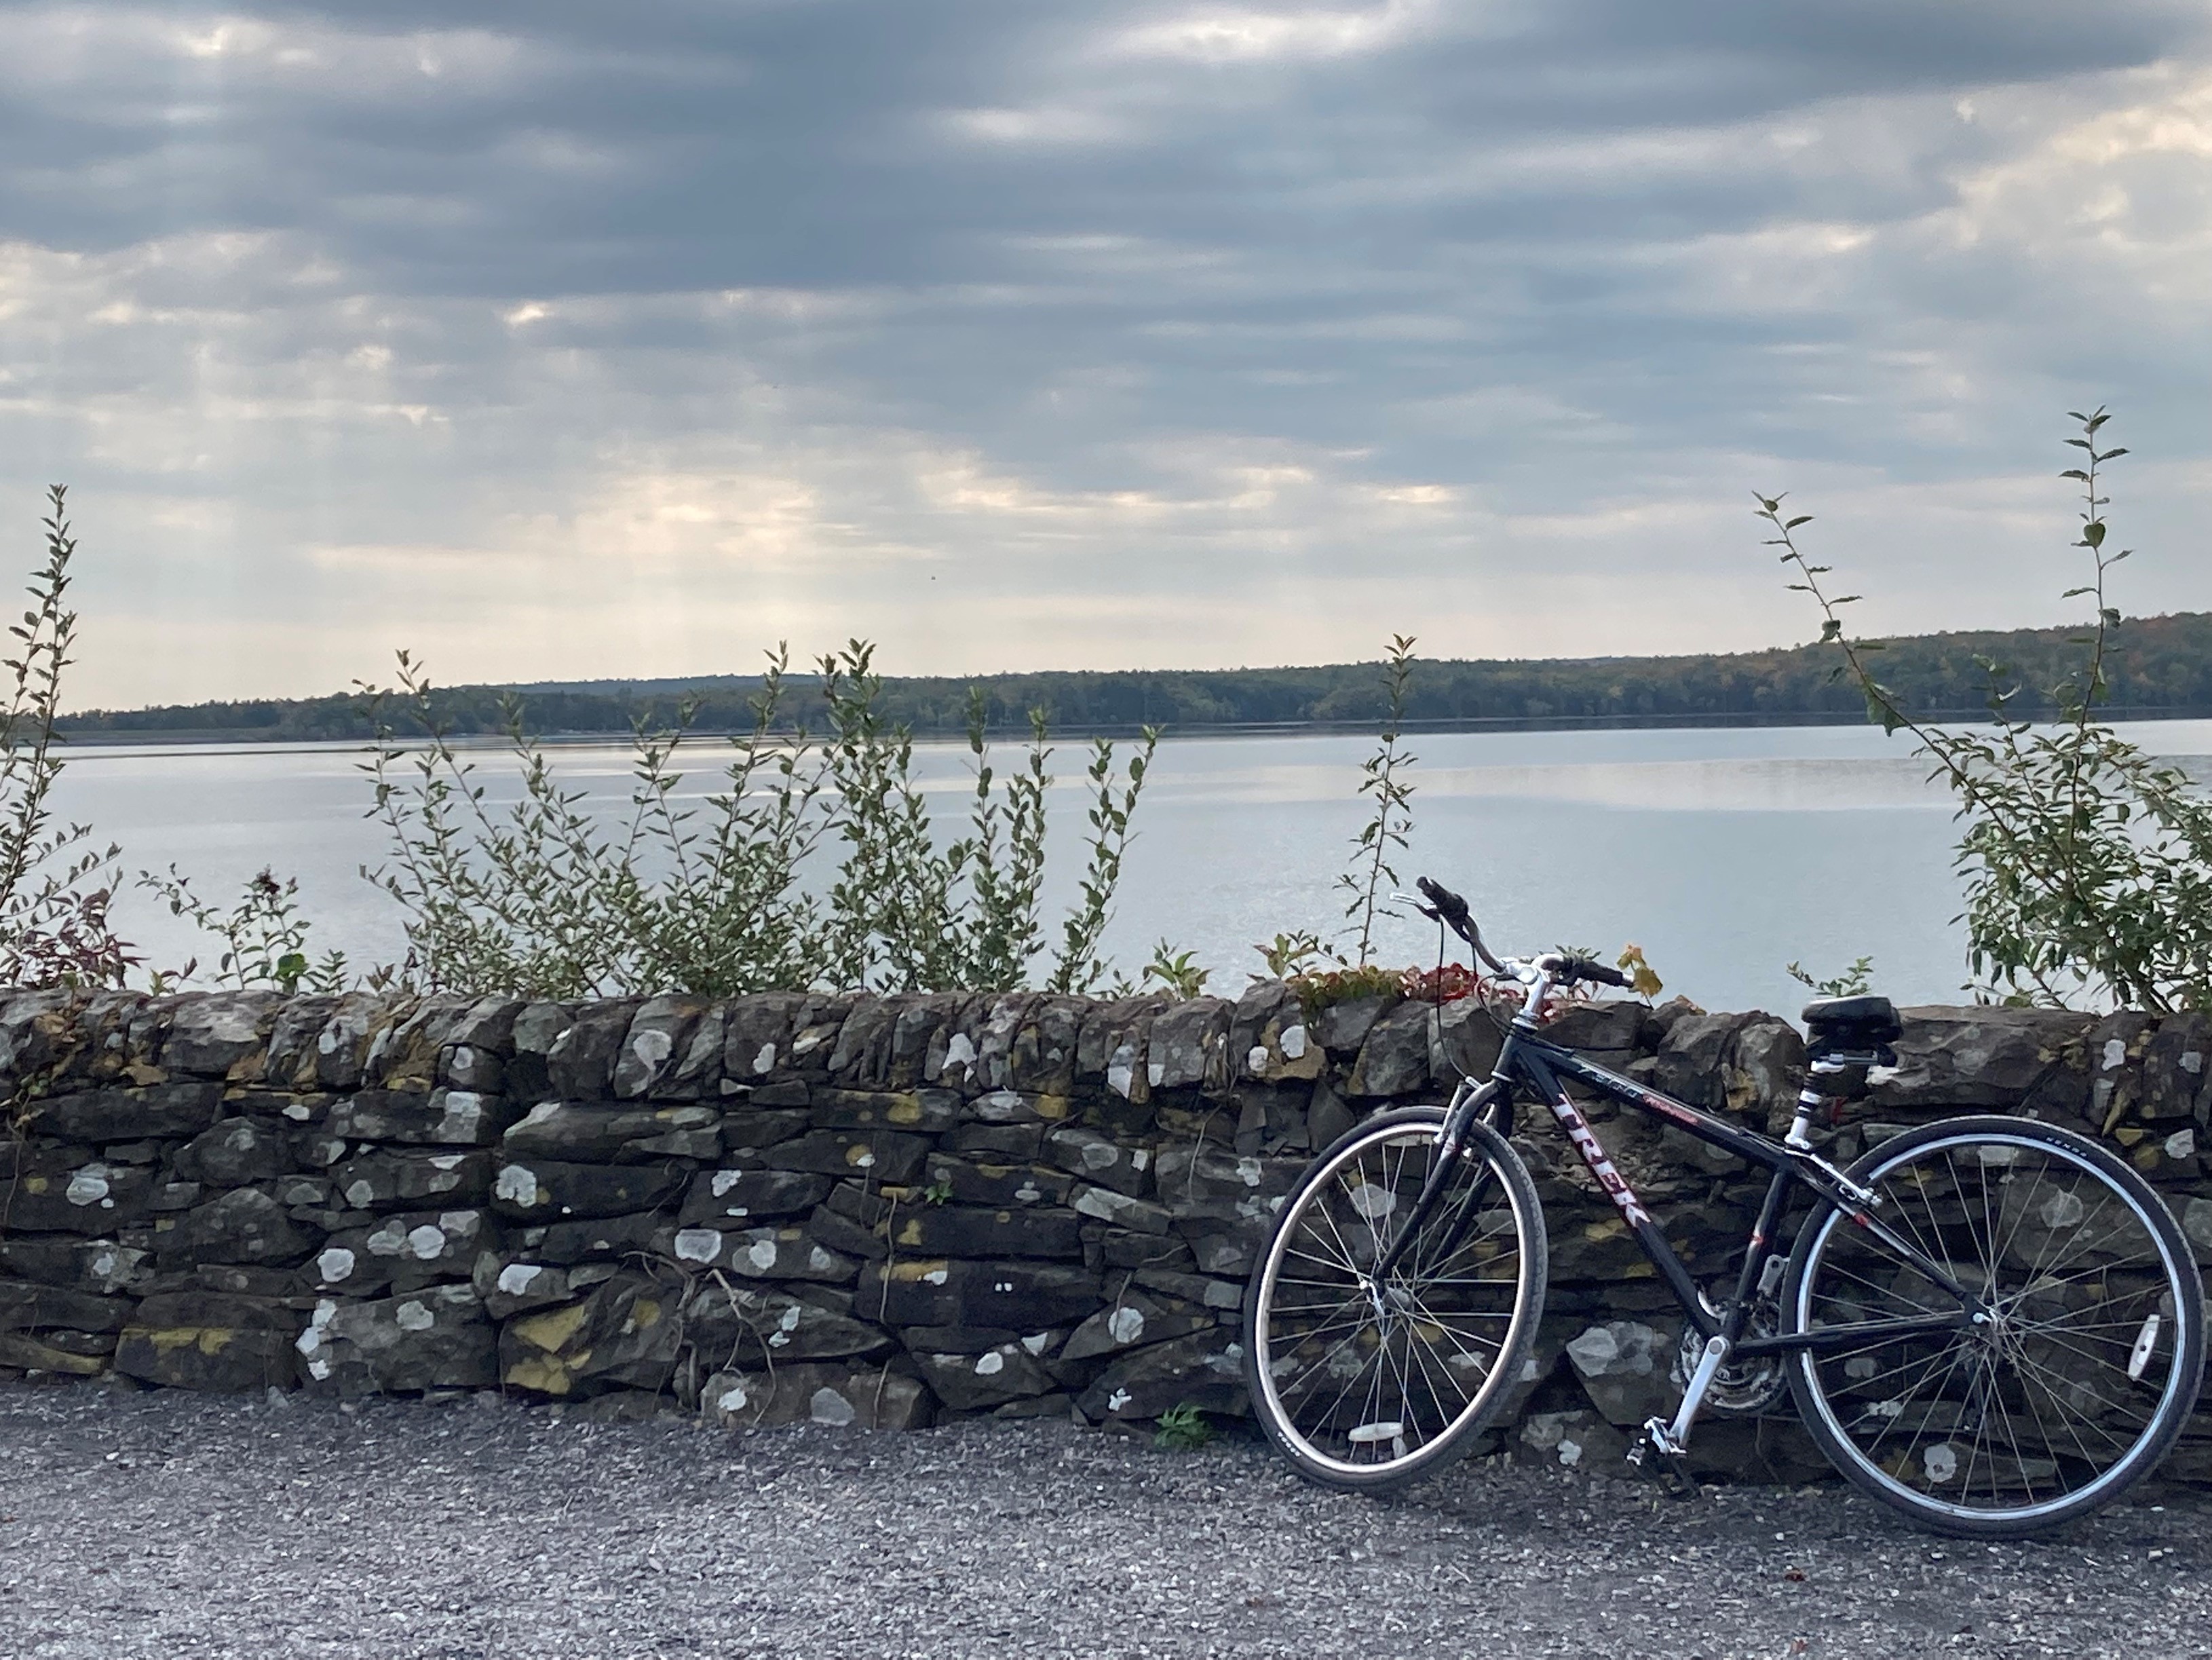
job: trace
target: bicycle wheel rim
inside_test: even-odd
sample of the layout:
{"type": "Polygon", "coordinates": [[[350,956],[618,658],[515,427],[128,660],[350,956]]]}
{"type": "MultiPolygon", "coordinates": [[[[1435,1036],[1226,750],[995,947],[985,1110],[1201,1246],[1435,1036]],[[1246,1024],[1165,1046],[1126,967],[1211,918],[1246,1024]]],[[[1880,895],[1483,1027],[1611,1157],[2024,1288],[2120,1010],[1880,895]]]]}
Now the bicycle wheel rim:
{"type": "MultiPolygon", "coordinates": [[[[1807,1353],[1799,1362],[1809,1406],[1868,1481],[1907,1508],[1955,1523],[2027,1523],[2095,1507],[2136,1480],[2162,1450],[2199,1367],[2181,1276],[2196,1273],[2153,1213],[2087,1148],[2071,1147],[2056,1135],[1981,1128],[1922,1139],[1853,1174],[1890,1200],[1878,1214],[1983,1300],[1990,1319],[1949,1335],[1884,1340],[1856,1349],[1807,1353]]],[[[1955,1311],[1960,1304],[1874,1235],[1832,1210],[1819,1220],[1797,1281],[1794,1315],[1800,1331],[1849,1320],[1955,1311]]]]}
{"type": "Polygon", "coordinates": [[[1449,1454],[1498,1394],[1503,1360],[1518,1353],[1540,1268],[1526,1241],[1540,1222],[1487,1149],[1476,1146],[1389,1282],[1381,1317],[1360,1280],[1389,1242],[1388,1219],[1410,1213],[1440,1143],[1441,1122],[1379,1127],[1340,1147],[1295,1194],[1268,1245],[1254,1303],[1254,1377],[1261,1407],[1292,1450],[1324,1472],[1343,1479],[1407,1475],[1449,1454]]]}

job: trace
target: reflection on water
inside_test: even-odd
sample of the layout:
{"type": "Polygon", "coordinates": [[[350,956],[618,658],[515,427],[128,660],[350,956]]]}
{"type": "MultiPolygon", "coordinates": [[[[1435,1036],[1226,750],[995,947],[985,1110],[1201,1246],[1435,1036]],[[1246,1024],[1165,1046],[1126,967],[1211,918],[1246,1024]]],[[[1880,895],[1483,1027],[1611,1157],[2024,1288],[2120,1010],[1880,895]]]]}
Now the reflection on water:
{"type": "MultiPolygon", "coordinates": [[[[1413,848],[1396,862],[1403,880],[1428,873],[1467,892],[1499,950],[1641,944],[1670,986],[1709,1007],[1795,1009],[1803,995],[1783,972],[1793,959],[1823,975],[1871,954],[1878,988],[1906,1002],[1954,998],[1963,976],[1949,800],[1905,743],[1869,727],[1419,734],[1413,848]]],[[[1212,988],[1233,994],[1261,965],[1251,946],[1282,929],[1337,927],[1345,899],[1331,887],[1364,815],[1355,793],[1369,739],[1333,734],[1164,741],[1140,811],[1110,946],[1133,973],[1163,937],[1213,966],[1212,988]]],[[[388,850],[349,749],[76,750],[62,787],[61,812],[122,843],[131,869],[178,864],[206,895],[224,899],[264,864],[297,876],[321,946],[339,945],[360,963],[392,959],[404,947],[394,907],[358,873],[388,850]]],[[[1072,899],[1085,828],[1077,745],[1065,745],[1050,812],[1059,856],[1047,897],[1057,906],[1072,899]]],[[[558,751],[561,776],[611,816],[624,807],[629,781],[626,751],[592,745],[558,751]]],[[[148,895],[131,894],[118,909],[125,930],[164,965],[207,950],[148,895]]],[[[920,745],[916,762],[942,818],[959,816],[970,780],[964,746],[920,745]]],[[[2130,735],[2199,773],[2212,748],[2212,721],[2145,723],[2130,735]]],[[[1433,960],[1435,930],[1413,920],[1388,924],[1383,955],[1391,961],[1433,960]]],[[[514,772],[501,756],[477,757],[492,798],[513,800],[514,772]]],[[[703,797],[714,785],[708,745],[684,792],[703,797]]]]}

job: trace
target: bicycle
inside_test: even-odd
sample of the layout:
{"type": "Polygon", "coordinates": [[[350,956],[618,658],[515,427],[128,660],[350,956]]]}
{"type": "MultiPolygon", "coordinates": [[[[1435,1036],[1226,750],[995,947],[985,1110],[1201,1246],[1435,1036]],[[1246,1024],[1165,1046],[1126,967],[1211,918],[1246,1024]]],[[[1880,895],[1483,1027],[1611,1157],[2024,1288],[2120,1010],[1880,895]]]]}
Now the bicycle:
{"type": "Polygon", "coordinates": [[[1352,1128],[1318,1156],[1286,1198],[1254,1269],[1244,1306],[1245,1373],[1255,1413],[1272,1441],[1309,1480],[1340,1488],[1385,1492],[1433,1475],[1469,1450],[1526,1365],[1545,1302],[1548,1251],[1543,1215],[1531,1175],[1510,1142],[1518,1097],[1546,1106],[1683,1310],[1685,1388],[1674,1416],[1648,1420],[1629,1459],[1685,1488],[1684,1457],[1700,1414],[1756,1415],[1790,1392],[1803,1425],[1837,1470],[1862,1489],[1933,1530],[1987,1538],[2022,1536],[2106,1505],[2157,1465],[2194,1408],[2205,1361],[2202,1281],[2170,1209],[2137,1172],[2082,1135],[2031,1119],[1968,1115],[1904,1130],[1838,1169],[1811,1140],[1826,1080],[1856,1069],[1893,1064],[1901,1025],[1887,998],[1844,996],[1807,1006],[1808,1073],[1784,1137],[1750,1131],[1611,1071],[1540,1036],[1538,1012],[1555,988],[1628,983],[1617,970],[1573,955],[1494,958],[1462,897],[1424,878],[1413,903],[1524,994],[1489,1079],[1461,1079],[1447,1104],[1386,1110],[1352,1128]],[[1568,1079],[1772,1172],[1729,1295],[1718,1301],[1698,1285],[1567,1092],[1568,1079]],[[1775,1249],[1791,1200],[1811,1203],[1786,1256],[1775,1249]]]}

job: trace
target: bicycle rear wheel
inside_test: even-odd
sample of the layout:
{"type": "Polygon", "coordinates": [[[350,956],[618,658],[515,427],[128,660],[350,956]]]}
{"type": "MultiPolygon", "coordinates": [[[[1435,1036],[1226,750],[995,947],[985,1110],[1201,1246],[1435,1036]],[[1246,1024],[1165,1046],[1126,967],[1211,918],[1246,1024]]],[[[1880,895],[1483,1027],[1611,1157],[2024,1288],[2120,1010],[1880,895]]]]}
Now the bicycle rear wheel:
{"type": "Polygon", "coordinates": [[[1547,1260],[1542,1215],[1532,1180],[1512,1146],[1487,1126],[1474,1123],[1440,1201],[1389,1276],[1378,1283],[1370,1272],[1412,1213],[1442,1144],[1443,1111],[1419,1107],[1384,1114],[1350,1130],[1319,1158],[1286,1201],[1247,1291],[1245,1322],[1246,1373],[1255,1411],[1268,1436],[1304,1476],[1323,1485],[1376,1493],[1431,1475],[1463,1454],[1527,1359],[1542,1308],[1547,1260]]]}
{"type": "Polygon", "coordinates": [[[1786,1325],[1795,1332],[1862,1322],[1957,1315],[1954,1329],[1793,1355],[1791,1380],[1802,1421],[1840,1472],[1871,1494],[1935,1530],[1981,1537],[2019,1537],[2107,1505],[2153,1468],[2171,1446],[2195,1403],[2205,1360],[2201,1281],[2185,1237],[2165,1203],[2139,1175],[2084,1136],[2031,1120],[1974,1116],[1946,1121],[1887,1140],[1852,1166],[1850,1177],[1884,1196],[1875,1215],[1980,1301],[1980,1319],[1899,1250],[1828,1206],[1816,1209],[1800,1231],[1783,1295],[1786,1325]]]}

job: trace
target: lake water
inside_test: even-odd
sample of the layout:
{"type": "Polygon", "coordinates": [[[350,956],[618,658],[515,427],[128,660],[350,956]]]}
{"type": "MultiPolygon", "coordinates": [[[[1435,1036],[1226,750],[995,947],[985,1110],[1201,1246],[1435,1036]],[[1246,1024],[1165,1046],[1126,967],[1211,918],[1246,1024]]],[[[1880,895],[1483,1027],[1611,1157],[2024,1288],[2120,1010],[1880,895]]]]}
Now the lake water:
{"type": "MultiPolygon", "coordinates": [[[[1825,976],[1863,954],[1875,958],[1875,985],[1902,1002],[1955,1000],[1965,976],[1949,797],[1927,784],[1908,744],[1864,727],[1419,734],[1412,849],[1396,861],[1401,879],[1428,873],[1468,895],[1495,950],[1528,952],[1565,943],[1613,954],[1638,942],[1668,986],[1710,1008],[1796,1010],[1806,995],[1784,973],[1792,960],[1825,976]]],[[[1372,740],[1354,734],[1164,740],[1141,805],[1109,946],[1133,975],[1164,937],[1212,970],[1209,989],[1234,994],[1261,964],[1252,946],[1281,930],[1340,927],[1343,898],[1331,890],[1365,812],[1355,788],[1372,740]]],[[[357,873],[387,852],[353,748],[295,746],[220,750],[182,747],[73,750],[61,792],[60,811],[122,844],[130,870],[179,865],[206,896],[228,901],[264,865],[297,877],[319,948],[337,945],[359,964],[394,959],[404,950],[398,909],[357,873]]],[[[1082,857],[1081,745],[1063,744],[1051,812],[1058,858],[1049,898],[1064,903],[1082,857]]],[[[132,893],[117,909],[125,932],[163,965],[213,952],[149,895],[132,893]]],[[[623,747],[576,745],[555,751],[561,776],[611,813],[626,802],[629,764],[623,747]]],[[[917,763],[944,824],[964,816],[965,747],[921,746],[917,763]]],[[[2212,721],[2144,723],[2136,739],[2175,757],[2212,757],[2212,721]]],[[[1416,919],[1383,924],[1381,957],[1395,964],[1434,961],[1435,928],[1416,919]]],[[[513,795],[513,769],[495,751],[477,757],[493,795],[513,795]]]]}

